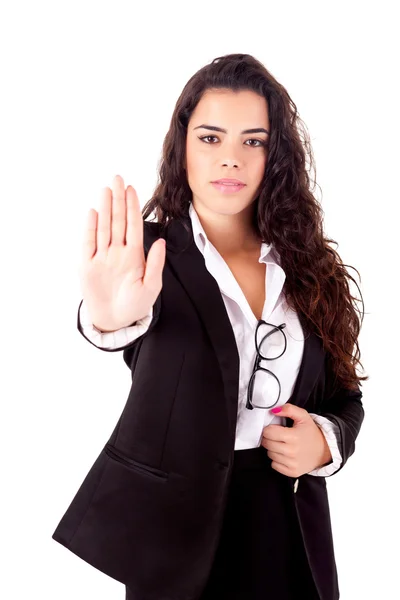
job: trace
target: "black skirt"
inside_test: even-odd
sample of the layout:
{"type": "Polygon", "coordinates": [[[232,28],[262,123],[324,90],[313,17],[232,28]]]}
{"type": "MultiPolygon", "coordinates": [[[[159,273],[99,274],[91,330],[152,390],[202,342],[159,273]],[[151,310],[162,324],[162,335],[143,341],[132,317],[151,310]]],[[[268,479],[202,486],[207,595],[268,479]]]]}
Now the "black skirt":
{"type": "Polygon", "coordinates": [[[305,600],[319,600],[305,552],[292,494],[291,480],[271,467],[272,460],[268,457],[267,450],[262,446],[256,448],[235,451],[233,470],[224,520],[220,540],[208,582],[200,600],[297,600],[301,598],[305,600]]]}
{"type": "MultiPolygon", "coordinates": [[[[297,600],[301,598],[305,600],[319,600],[307,560],[294,504],[291,485],[286,476],[273,469],[265,447],[261,447],[235,451],[232,475],[220,539],[208,581],[198,600],[297,600]]],[[[126,588],[126,600],[136,600],[134,595],[126,588]]]]}

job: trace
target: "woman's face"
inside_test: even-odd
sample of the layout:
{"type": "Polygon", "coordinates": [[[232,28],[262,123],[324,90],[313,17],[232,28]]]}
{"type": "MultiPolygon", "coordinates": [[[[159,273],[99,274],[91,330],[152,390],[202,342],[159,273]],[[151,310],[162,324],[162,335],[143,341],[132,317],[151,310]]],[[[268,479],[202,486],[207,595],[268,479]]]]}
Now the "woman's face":
{"type": "Polygon", "coordinates": [[[270,129],[266,99],[251,91],[237,91],[225,90],[207,90],[202,97],[192,114],[188,124],[186,144],[186,167],[188,183],[192,191],[194,208],[200,208],[202,213],[215,213],[227,215],[237,214],[247,209],[257,197],[266,166],[268,133],[261,131],[255,131],[243,134],[243,130],[264,128],[269,133],[270,129]],[[228,193],[216,188],[211,182],[222,178],[234,178],[240,180],[246,185],[239,190],[228,193]],[[222,128],[225,132],[207,129],[204,125],[222,128]]]}

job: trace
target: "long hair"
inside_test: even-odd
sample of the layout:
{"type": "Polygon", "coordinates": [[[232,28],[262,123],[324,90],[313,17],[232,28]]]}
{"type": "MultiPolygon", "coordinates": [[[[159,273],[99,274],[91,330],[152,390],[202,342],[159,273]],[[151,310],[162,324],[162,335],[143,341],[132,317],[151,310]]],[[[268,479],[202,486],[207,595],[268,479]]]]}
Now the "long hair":
{"type": "Polygon", "coordinates": [[[152,197],[141,210],[144,221],[153,212],[163,229],[173,220],[187,218],[192,194],[184,167],[185,162],[187,126],[191,115],[205,91],[209,89],[250,90],[266,98],[269,113],[270,133],[268,140],[268,158],[258,197],[254,200],[253,227],[265,242],[274,246],[279,254],[281,267],[285,272],[285,300],[322,340],[323,346],[328,353],[337,382],[347,389],[357,390],[361,380],[368,380],[369,376],[359,377],[356,372],[356,362],[362,366],[357,338],[362,324],[353,301],[360,301],[350,294],[349,279],[357,284],[344,265],[337,251],[328,244],[337,242],[324,236],[322,207],[312,193],[311,182],[306,166],[307,158],[311,169],[316,170],[308,133],[297,112],[297,108],[286,90],[258,60],[247,54],[229,54],[215,59],[195,73],[188,81],[177,101],[164,142],[159,167],[159,180],[152,197]]]}

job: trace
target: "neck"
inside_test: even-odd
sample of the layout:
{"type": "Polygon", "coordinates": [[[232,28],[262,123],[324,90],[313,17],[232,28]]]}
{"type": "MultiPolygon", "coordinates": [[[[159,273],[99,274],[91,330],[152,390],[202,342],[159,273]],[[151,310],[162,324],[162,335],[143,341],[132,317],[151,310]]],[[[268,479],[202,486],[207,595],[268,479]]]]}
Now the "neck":
{"type": "Polygon", "coordinates": [[[240,213],[232,215],[217,214],[200,205],[193,201],[193,207],[210,242],[222,256],[230,256],[242,254],[250,254],[254,252],[259,253],[262,239],[254,229],[252,223],[252,216],[254,207],[251,205],[246,209],[240,213]]]}

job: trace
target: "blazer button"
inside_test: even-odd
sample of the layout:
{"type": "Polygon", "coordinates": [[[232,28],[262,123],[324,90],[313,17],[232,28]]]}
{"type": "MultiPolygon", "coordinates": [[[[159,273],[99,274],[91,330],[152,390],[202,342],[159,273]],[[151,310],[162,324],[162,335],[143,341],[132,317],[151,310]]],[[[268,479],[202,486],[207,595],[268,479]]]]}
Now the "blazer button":
{"type": "Polygon", "coordinates": [[[298,492],[297,491],[299,480],[298,478],[297,478],[294,484],[294,493],[298,492]]]}

